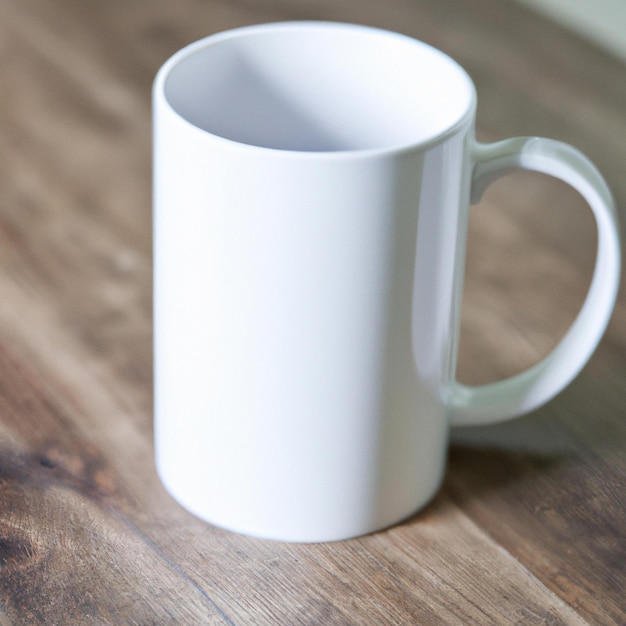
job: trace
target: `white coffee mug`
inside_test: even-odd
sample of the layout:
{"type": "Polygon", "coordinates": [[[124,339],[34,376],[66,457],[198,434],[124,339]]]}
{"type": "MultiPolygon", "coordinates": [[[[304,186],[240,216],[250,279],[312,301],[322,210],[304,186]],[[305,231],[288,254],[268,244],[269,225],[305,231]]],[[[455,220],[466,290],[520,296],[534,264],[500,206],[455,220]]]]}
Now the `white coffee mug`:
{"type": "Polygon", "coordinates": [[[544,404],[576,376],[600,340],[614,305],[619,277],[620,255],[616,212],[607,186],[595,167],[576,149],[550,139],[518,138],[487,145],[474,140],[475,88],[463,69],[443,53],[409,37],[368,27],[318,22],[294,22],[247,27],[208,37],[183,49],[165,62],[154,84],[155,435],[157,471],[170,493],[189,510],[215,525],[259,537],[300,542],[339,540],[368,533],[405,519],[426,504],[441,484],[450,426],[491,423],[518,415],[544,404]],[[592,284],[579,316],[564,339],[548,357],[524,373],[494,384],[470,388],[454,381],[468,208],[488,183],[513,168],[541,171],[566,181],[585,196],[598,227],[598,253],[592,284]]]}

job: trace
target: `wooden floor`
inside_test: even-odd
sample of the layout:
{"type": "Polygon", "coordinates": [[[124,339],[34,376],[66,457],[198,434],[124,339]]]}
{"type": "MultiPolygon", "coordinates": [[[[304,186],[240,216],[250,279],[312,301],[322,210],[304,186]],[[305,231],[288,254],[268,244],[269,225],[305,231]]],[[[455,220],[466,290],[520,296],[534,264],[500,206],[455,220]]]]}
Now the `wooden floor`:
{"type": "MultiPolygon", "coordinates": [[[[365,23],[408,33],[443,49],[466,66],[479,92],[478,134],[482,140],[534,134],[556,137],[583,149],[608,177],[620,207],[626,206],[626,65],[514,3],[497,0],[282,0],[0,0],[0,624],[159,624],[316,625],[626,624],[626,301],[622,295],[603,344],[577,381],[548,406],[514,423],[454,432],[444,489],[425,511],[395,528],[359,539],[326,545],[288,545],[245,538],[205,525],[177,506],[160,485],[153,466],[151,316],[151,81],[160,64],[182,45],[213,32],[250,23],[294,19],[324,19],[365,23]]],[[[541,175],[515,174],[495,184],[472,212],[459,370],[463,382],[486,382],[520,370],[539,359],[561,337],[583,300],[594,259],[595,233],[589,212],[576,193],[541,175]]]]}

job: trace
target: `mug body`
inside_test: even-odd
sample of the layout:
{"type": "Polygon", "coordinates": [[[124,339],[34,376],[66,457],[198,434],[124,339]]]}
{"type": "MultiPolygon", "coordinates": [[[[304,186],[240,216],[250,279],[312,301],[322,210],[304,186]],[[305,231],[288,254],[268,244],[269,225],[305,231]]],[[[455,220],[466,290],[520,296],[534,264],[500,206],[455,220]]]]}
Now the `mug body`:
{"type": "Polygon", "coordinates": [[[475,98],[471,81],[458,65],[438,51],[409,38],[371,28],[325,23],[289,23],[243,28],[207,38],[177,53],[160,71],[154,85],[154,299],[156,463],[161,480],[175,498],[196,515],[216,525],[247,534],[286,541],[331,541],[368,533],[405,519],[425,504],[439,487],[444,469],[448,433],[447,398],[453,378],[469,192],[469,147],[472,141],[475,98]]]}

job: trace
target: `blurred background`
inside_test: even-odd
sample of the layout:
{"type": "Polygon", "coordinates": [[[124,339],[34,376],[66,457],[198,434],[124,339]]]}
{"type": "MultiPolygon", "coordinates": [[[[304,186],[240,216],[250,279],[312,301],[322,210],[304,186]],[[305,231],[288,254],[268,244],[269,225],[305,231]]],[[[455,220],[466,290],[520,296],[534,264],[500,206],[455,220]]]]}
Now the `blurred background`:
{"type": "Polygon", "coordinates": [[[530,7],[568,27],[593,41],[608,51],[616,54],[626,60],[626,38],[624,34],[626,27],[626,2],[622,0],[514,0],[530,7]]]}

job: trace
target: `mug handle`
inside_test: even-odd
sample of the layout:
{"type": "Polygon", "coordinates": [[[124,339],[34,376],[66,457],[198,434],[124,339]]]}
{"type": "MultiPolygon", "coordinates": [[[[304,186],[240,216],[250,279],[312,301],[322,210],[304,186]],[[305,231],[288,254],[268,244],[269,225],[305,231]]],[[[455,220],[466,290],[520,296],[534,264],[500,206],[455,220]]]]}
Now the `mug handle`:
{"type": "Polygon", "coordinates": [[[496,179],[514,169],[530,170],[544,173],[562,180],[577,190],[590,205],[597,225],[597,253],[594,272],[589,290],[579,314],[562,340],[543,360],[520,374],[494,383],[476,386],[467,386],[457,382],[453,383],[450,400],[450,418],[452,426],[467,426],[487,424],[506,420],[534,410],[548,401],[573,380],[590,358],[605,330],[613,310],[619,285],[620,269],[620,245],[617,212],[608,186],[596,167],[581,152],[566,144],[546,138],[521,137],[488,144],[476,143],[472,154],[473,164],[471,184],[471,199],[473,203],[479,200],[485,188],[496,179]]]}

